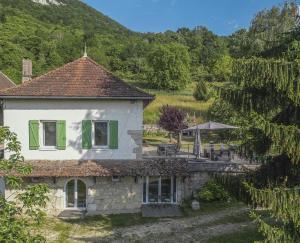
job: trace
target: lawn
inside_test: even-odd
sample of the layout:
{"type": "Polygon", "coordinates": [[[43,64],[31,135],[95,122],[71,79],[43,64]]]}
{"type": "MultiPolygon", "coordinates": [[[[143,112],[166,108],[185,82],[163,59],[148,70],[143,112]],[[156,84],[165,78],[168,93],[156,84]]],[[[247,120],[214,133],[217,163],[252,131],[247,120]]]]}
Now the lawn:
{"type": "Polygon", "coordinates": [[[189,117],[196,116],[196,120],[198,123],[207,121],[207,112],[213,101],[211,98],[208,102],[203,102],[195,100],[193,96],[193,90],[190,88],[184,89],[186,90],[176,92],[172,92],[160,91],[150,90],[150,93],[156,95],[156,98],[151,104],[147,106],[144,112],[144,124],[155,124],[158,122],[160,113],[159,114],[159,109],[164,105],[170,105],[175,106],[184,110],[188,113],[189,117]]]}
{"type": "Polygon", "coordinates": [[[54,242],[71,242],[68,240],[75,228],[76,234],[83,234],[83,235],[96,233],[93,231],[97,228],[97,236],[105,238],[105,237],[110,235],[113,229],[123,227],[127,227],[136,225],[140,225],[148,223],[153,223],[159,220],[156,218],[143,218],[139,212],[135,214],[127,214],[105,215],[101,215],[84,218],[86,219],[62,220],[55,218],[47,218],[43,231],[49,238],[49,234],[54,236],[52,237],[56,239],[51,240],[51,239],[47,241],[54,242]]]}
{"type": "Polygon", "coordinates": [[[164,242],[186,242],[187,239],[198,239],[202,242],[219,242],[223,243],[228,242],[252,242],[255,240],[261,240],[262,236],[258,233],[255,226],[249,216],[249,209],[244,203],[234,202],[223,202],[201,203],[201,210],[195,211],[190,210],[189,203],[183,204],[183,216],[178,218],[144,218],[139,214],[103,215],[92,217],[86,217],[85,219],[64,221],[54,218],[47,219],[44,233],[47,237],[47,242],[155,242],[159,241],[164,242]]]}
{"type": "Polygon", "coordinates": [[[190,117],[196,116],[197,123],[203,122],[207,120],[207,113],[209,108],[213,102],[213,99],[208,100],[210,101],[204,102],[198,101],[194,99],[193,94],[196,84],[197,83],[191,83],[184,89],[177,91],[170,91],[158,90],[146,88],[145,83],[134,80],[130,78],[124,78],[127,82],[134,86],[138,87],[148,93],[152,94],[156,96],[155,100],[149,105],[146,108],[144,112],[144,124],[156,124],[159,119],[159,109],[164,105],[170,105],[178,107],[186,111],[190,117]]]}
{"type": "Polygon", "coordinates": [[[262,236],[255,228],[253,229],[248,229],[250,228],[238,232],[230,233],[212,237],[206,242],[209,243],[245,243],[262,242],[264,238],[262,236]]]}

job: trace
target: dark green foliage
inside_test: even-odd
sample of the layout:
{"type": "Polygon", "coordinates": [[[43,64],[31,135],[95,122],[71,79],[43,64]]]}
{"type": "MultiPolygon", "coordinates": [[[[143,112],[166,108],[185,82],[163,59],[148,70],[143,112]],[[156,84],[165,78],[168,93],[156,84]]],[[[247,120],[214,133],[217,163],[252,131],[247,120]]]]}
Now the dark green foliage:
{"type": "Polygon", "coordinates": [[[242,174],[240,175],[235,175],[225,174],[223,175],[219,174],[215,174],[213,175],[214,181],[215,181],[220,185],[229,193],[231,197],[233,197],[238,200],[248,204],[252,203],[249,192],[245,189],[244,183],[248,177],[242,174]]]}
{"type": "Polygon", "coordinates": [[[258,29],[249,29],[257,33],[257,41],[261,43],[261,48],[256,49],[261,51],[255,54],[261,58],[253,57],[235,61],[232,81],[229,86],[223,87],[222,98],[234,108],[237,115],[243,116],[247,121],[248,131],[246,139],[247,145],[241,150],[244,155],[255,157],[256,161],[265,163],[259,170],[243,177],[221,179],[226,186],[236,190],[235,194],[245,200],[251,200],[254,206],[258,206],[268,209],[270,216],[275,222],[267,222],[256,214],[252,215],[259,224],[259,229],[265,237],[267,242],[299,242],[300,238],[299,190],[300,178],[299,164],[300,160],[299,93],[299,75],[298,60],[292,60],[293,55],[287,54],[285,47],[295,43],[293,39],[294,33],[290,33],[287,39],[284,26],[280,33],[285,38],[281,38],[275,34],[285,23],[280,23],[275,29],[264,29],[265,25],[269,25],[272,17],[277,16],[284,22],[282,15],[289,19],[292,15],[287,17],[286,13],[294,10],[294,5],[285,4],[283,9],[273,9],[258,16],[254,23],[258,29]],[[262,42],[261,36],[265,38],[266,42],[262,42]],[[264,56],[268,52],[268,59],[264,56]],[[270,52],[265,50],[271,48],[270,52]]]}
{"type": "Polygon", "coordinates": [[[159,89],[174,90],[178,90],[185,87],[191,81],[190,76],[190,61],[189,54],[186,47],[180,44],[173,43],[166,45],[156,45],[153,50],[150,54],[148,59],[150,66],[151,70],[148,77],[149,85],[153,88],[159,89]]]}
{"type": "Polygon", "coordinates": [[[228,102],[234,110],[231,115],[243,117],[242,121],[245,125],[246,131],[241,149],[242,154],[263,164],[260,169],[244,176],[228,176],[219,178],[218,181],[231,191],[231,193],[240,199],[266,209],[273,221],[268,222],[253,212],[252,217],[258,222],[260,231],[265,237],[267,242],[300,242],[299,190],[300,180],[299,164],[300,160],[300,121],[299,96],[300,92],[298,58],[298,44],[299,30],[295,11],[297,7],[295,2],[286,2],[282,8],[274,8],[259,13],[254,20],[248,33],[238,33],[234,38],[245,38],[248,43],[248,51],[241,55],[236,53],[239,57],[248,57],[234,61],[231,83],[221,89],[222,102],[228,102]]]}
{"type": "Polygon", "coordinates": [[[226,39],[219,37],[203,27],[198,27],[192,30],[187,28],[180,29],[176,32],[170,31],[156,34],[152,33],[142,34],[131,31],[78,0],[61,0],[65,4],[57,6],[53,5],[46,6],[34,3],[30,0],[0,0],[0,69],[17,83],[21,82],[21,62],[23,57],[27,57],[33,60],[33,68],[34,76],[39,75],[82,56],[85,42],[88,48],[88,55],[96,61],[123,78],[137,80],[142,87],[149,86],[165,89],[178,89],[184,87],[190,80],[190,72],[201,66],[204,74],[209,76],[216,61],[227,52],[226,39]],[[153,52],[158,51],[158,45],[162,50],[158,54],[166,58],[162,60],[151,60],[154,58],[148,58],[153,52]],[[158,63],[163,65],[167,69],[158,74],[153,71],[158,63]]]}
{"type": "Polygon", "coordinates": [[[197,84],[193,95],[196,100],[201,101],[206,101],[210,98],[210,94],[209,90],[205,81],[199,81],[197,84]]]}
{"type": "Polygon", "coordinates": [[[214,181],[208,181],[200,190],[197,195],[200,201],[208,202],[219,201],[228,201],[229,199],[229,195],[222,185],[214,181]]]}
{"type": "Polygon", "coordinates": [[[233,62],[232,58],[228,55],[225,55],[217,59],[213,67],[212,72],[212,73],[214,77],[214,81],[223,82],[229,82],[232,72],[232,62],[233,62]]]}
{"type": "Polygon", "coordinates": [[[296,1],[290,0],[292,1],[286,1],[282,6],[275,6],[270,9],[268,9],[258,12],[254,18],[248,31],[244,29],[239,30],[230,36],[229,41],[229,50],[231,55],[238,58],[242,57],[261,56],[263,54],[271,55],[273,56],[277,55],[279,50],[286,47],[288,42],[286,39],[291,32],[297,28],[298,20],[298,6],[296,1]]]}

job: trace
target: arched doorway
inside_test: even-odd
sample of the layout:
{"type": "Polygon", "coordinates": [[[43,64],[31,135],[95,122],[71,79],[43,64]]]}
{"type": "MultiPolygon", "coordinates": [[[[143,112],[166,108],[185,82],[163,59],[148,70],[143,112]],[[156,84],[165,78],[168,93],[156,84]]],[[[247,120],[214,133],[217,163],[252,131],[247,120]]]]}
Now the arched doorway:
{"type": "Polygon", "coordinates": [[[86,186],[84,182],[82,180],[78,179],[73,179],[68,181],[65,188],[66,202],[66,208],[85,208],[86,206],[86,186]]]}

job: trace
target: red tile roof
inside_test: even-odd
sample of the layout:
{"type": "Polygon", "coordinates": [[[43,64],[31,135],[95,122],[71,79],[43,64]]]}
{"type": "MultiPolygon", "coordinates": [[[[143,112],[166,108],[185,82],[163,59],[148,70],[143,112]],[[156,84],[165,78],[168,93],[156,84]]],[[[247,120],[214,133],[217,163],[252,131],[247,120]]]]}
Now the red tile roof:
{"type": "Polygon", "coordinates": [[[12,81],[4,74],[0,71],[0,90],[6,89],[9,88],[14,87],[17,85],[12,81]]]}
{"type": "MultiPolygon", "coordinates": [[[[78,160],[68,160],[54,161],[44,160],[26,161],[26,163],[31,165],[33,169],[32,173],[25,177],[84,177],[95,176],[106,177],[115,175],[118,176],[156,176],[179,175],[188,175],[188,164],[186,160],[182,159],[176,159],[172,158],[170,159],[155,159],[133,160],[108,160],[104,161],[94,160],[86,160],[82,161],[78,160]]],[[[4,176],[5,174],[0,171],[0,176],[4,176]]]]}
{"type": "Polygon", "coordinates": [[[87,57],[83,57],[34,79],[26,82],[16,87],[6,90],[0,92],[0,97],[3,98],[87,98],[91,99],[104,98],[111,99],[109,98],[122,99],[132,99],[151,100],[155,97],[146,93],[126,83],[111,73],[91,59],[87,57]]]}

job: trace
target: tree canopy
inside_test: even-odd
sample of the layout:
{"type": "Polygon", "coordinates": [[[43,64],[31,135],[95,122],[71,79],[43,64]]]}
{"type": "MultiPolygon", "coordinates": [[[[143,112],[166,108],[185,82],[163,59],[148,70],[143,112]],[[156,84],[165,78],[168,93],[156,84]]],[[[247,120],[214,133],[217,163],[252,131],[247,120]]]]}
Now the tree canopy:
{"type": "MultiPolygon", "coordinates": [[[[299,169],[300,155],[300,98],[299,63],[298,59],[287,58],[286,54],[288,50],[278,41],[277,45],[281,47],[275,49],[273,45],[267,46],[273,50],[274,57],[269,54],[267,59],[264,55],[267,51],[264,46],[259,54],[254,57],[241,58],[234,61],[231,83],[221,89],[221,98],[233,107],[238,116],[242,116],[249,132],[248,136],[245,140],[241,150],[247,156],[254,156],[256,160],[266,164],[252,176],[245,180],[245,187],[249,194],[253,204],[268,209],[271,217],[277,223],[268,222],[253,212],[252,216],[258,221],[260,230],[266,238],[266,242],[296,242],[300,241],[299,212],[299,195],[300,173],[299,169]]],[[[298,40],[293,38],[294,34],[290,31],[288,40],[284,29],[281,33],[285,37],[281,40],[288,46],[298,40]]],[[[272,9],[262,15],[270,16],[276,10],[272,9]]],[[[282,11],[287,8],[286,4],[282,11]]]]}
{"type": "Polygon", "coordinates": [[[157,89],[178,90],[181,88],[185,88],[190,81],[190,61],[188,52],[186,47],[180,44],[173,43],[166,45],[156,45],[153,49],[149,56],[149,62],[151,70],[148,78],[150,86],[157,89]]]}

